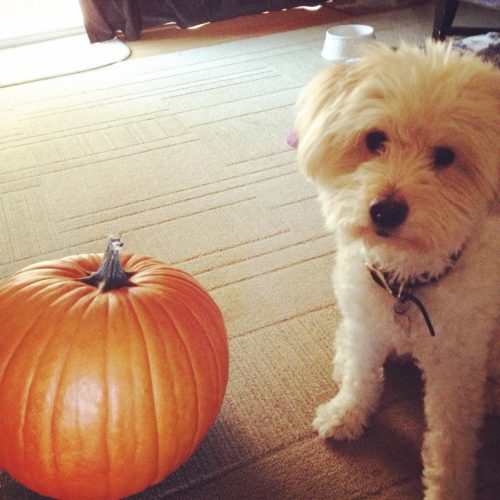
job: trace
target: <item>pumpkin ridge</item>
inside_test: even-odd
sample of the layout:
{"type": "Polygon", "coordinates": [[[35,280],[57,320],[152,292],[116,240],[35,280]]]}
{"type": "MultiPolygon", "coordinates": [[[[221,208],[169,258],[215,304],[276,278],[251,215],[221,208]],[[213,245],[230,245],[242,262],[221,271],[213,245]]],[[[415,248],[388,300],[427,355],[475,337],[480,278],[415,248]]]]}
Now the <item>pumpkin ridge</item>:
{"type": "MultiPolygon", "coordinates": [[[[132,459],[134,466],[137,459],[137,450],[139,445],[138,438],[138,431],[135,425],[137,418],[136,402],[134,398],[130,407],[131,412],[132,410],[132,420],[134,423],[134,432],[129,434],[133,435],[133,443],[134,453],[132,459]]],[[[132,364],[130,364],[127,371],[127,375],[130,381],[131,388],[130,389],[130,394],[135,396],[136,390],[135,378],[132,364]]],[[[126,343],[127,349],[128,357],[131,358],[131,347],[129,342],[126,343]]],[[[134,481],[136,480],[136,474],[131,471],[131,475],[134,481]]]]}
{"type": "Polygon", "coordinates": [[[202,303],[205,309],[215,309],[218,307],[211,297],[209,295],[206,289],[190,280],[183,279],[182,277],[174,277],[169,275],[161,276],[163,280],[167,279],[176,283],[173,284],[166,284],[162,282],[138,282],[137,285],[146,287],[153,286],[161,291],[173,296],[182,296],[182,303],[189,303],[192,296],[195,295],[199,303],[202,303]]]}
{"type": "MultiPolygon", "coordinates": [[[[108,320],[108,327],[106,331],[105,352],[106,404],[106,413],[105,432],[107,447],[107,453],[108,471],[116,482],[117,472],[112,473],[116,454],[120,461],[122,452],[128,456],[129,450],[124,450],[121,442],[118,448],[118,453],[110,445],[113,441],[113,434],[117,432],[109,416],[114,413],[122,416],[124,410],[120,400],[117,408],[112,409],[117,400],[111,396],[112,392],[109,383],[117,377],[111,373],[116,367],[116,360],[109,359],[117,340],[109,337],[111,332],[120,330],[121,324],[116,325],[116,321],[109,321],[116,313],[119,306],[120,310],[119,318],[124,315],[123,296],[118,289],[113,289],[100,294],[96,292],[95,297],[101,297],[107,302],[108,320]],[[109,325],[114,325],[111,329],[109,325]]],[[[126,411],[131,417],[132,422],[136,422],[135,380],[129,338],[133,333],[122,331],[123,339],[122,345],[128,361],[125,365],[126,370],[124,374],[127,386],[131,386],[128,396],[128,405],[126,411]]],[[[136,463],[136,451],[138,447],[137,428],[134,428],[134,432],[127,433],[127,439],[134,442],[128,447],[135,451],[130,459],[130,465],[127,477],[127,484],[138,482],[138,478],[135,467],[136,463]]],[[[112,484],[111,477],[108,477],[108,490],[109,494],[116,488],[121,488],[112,484]]],[[[120,442],[121,436],[118,436],[118,442],[120,442]]],[[[132,489],[131,493],[136,492],[132,489]]]]}
{"type": "MultiPolygon", "coordinates": [[[[40,351],[36,360],[34,360],[33,367],[30,371],[30,375],[25,384],[28,389],[23,402],[21,414],[22,419],[19,423],[20,434],[24,456],[24,462],[26,467],[27,458],[26,457],[27,449],[26,445],[28,429],[26,419],[28,408],[30,408],[33,397],[34,386],[34,382],[37,378],[42,362],[56,330],[59,325],[54,323],[52,330],[49,335],[47,335],[46,343],[40,351]]],[[[53,309],[51,309],[40,307],[41,314],[36,318],[36,323],[40,322],[44,316],[50,318],[54,313],[53,309]]],[[[29,334],[36,334],[32,326],[29,330],[29,334]]],[[[59,309],[64,309],[64,303],[59,305],[59,309]]],[[[58,475],[55,467],[53,471],[54,476],[58,475]]],[[[58,298],[55,302],[61,302],[58,298]]],[[[48,301],[51,305],[55,303],[48,301]]]]}
{"type": "MultiPolygon", "coordinates": [[[[111,480],[110,476],[111,466],[111,457],[109,447],[110,408],[109,385],[109,365],[107,353],[108,349],[108,336],[106,333],[104,336],[104,365],[103,370],[106,383],[102,384],[104,393],[103,397],[105,401],[102,408],[105,408],[105,414],[104,418],[106,431],[104,440],[105,446],[104,452],[106,456],[107,467],[106,482],[106,495],[109,499],[111,495],[111,480]]],[[[109,299],[106,302],[106,307],[103,314],[106,314],[106,322],[107,327],[104,332],[109,332],[109,327],[111,315],[110,310],[111,305],[109,299]]]]}
{"type": "MultiPolygon", "coordinates": [[[[20,346],[25,343],[26,339],[31,335],[32,331],[35,327],[35,325],[42,316],[46,313],[46,309],[39,309],[36,317],[34,322],[24,332],[20,340],[12,350],[10,355],[7,361],[4,365],[2,372],[0,375],[0,389],[3,384],[5,375],[8,371],[17,353],[20,346]]],[[[25,410],[26,404],[23,405],[23,410],[21,414],[23,421],[20,426],[24,427],[25,410]]],[[[23,437],[22,448],[24,451],[24,431],[19,434],[23,437]]],[[[0,467],[5,467],[4,463],[0,463],[0,467]]]]}
{"type": "Polygon", "coordinates": [[[38,321],[41,316],[46,312],[44,309],[40,308],[36,311],[39,313],[35,316],[33,323],[28,327],[19,340],[16,345],[12,350],[9,357],[3,365],[3,369],[0,373],[0,387],[1,385],[6,371],[7,371],[14,356],[19,347],[25,340],[30,331],[38,321]]]}
{"type": "MultiPolygon", "coordinates": [[[[34,385],[33,381],[37,379],[36,377],[37,373],[40,368],[44,354],[46,351],[56,327],[54,324],[51,333],[47,338],[45,345],[40,352],[32,370],[30,370],[30,376],[27,383],[28,390],[25,398],[23,398],[23,407],[21,413],[22,419],[19,424],[23,452],[23,459],[26,469],[27,461],[27,448],[26,443],[30,440],[27,437],[28,432],[27,425],[27,410],[30,406],[30,403],[33,398],[33,391],[34,385]]],[[[38,321],[40,321],[43,316],[49,315],[51,311],[44,309],[44,315],[42,315],[38,321]]]]}
{"type": "MultiPolygon", "coordinates": [[[[173,328],[171,334],[176,335],[183,347],[183,349],[186,354],[186,358],[188,358],[189,353],[184,340],[180,333],[177,324],[172,317],[171,312],[166,309],[163,304],[163,301],[158,301],[160,308],[163,309],[164,313],[168,319],[173,328]]],[[[186,460],[183,455],[190,456],[195,438],[195,433],[191,432],[191,441],[189,445],[189,452],[187,453],[181,448],[177,456],[177,460],[175,464],[175,470],[186,460]]],[[[179,384],[176,376],[174,378],[174,394],[181,392],[182,394],[182,387],[180,392],[179,390],[179,384]]],[[[194,381],[194,372],[190,369],[190,373],[193,387],[197,387],[194,381]]],[[[178,402],[178,397],[175,397],[176,409],[176,414],[180,416],[178,402]]],[[[179,416],[177,422],[177,435],[179,435],[179,416]]],[[[195,390],[195,396],[197,399],[197,390],[195,390]]]]}
{"type": "Polygon", "coordinates": [[[35,284],[40,283],[46,280],[51,280],[63,278],[70,280],[67,274],[72,274],[76,270],[72,268],[73,262],[71,261],[63,261],[62,259],[59,261],[46,261],[30,265],[14,273],[5,279],[15,281],[20,278],[26,281],[30,284],[35,284]],[[36,277],[36,282],[32,281],[33,277],[36,277]]]}
{"type": "Polygon", "coordinates": [[[189,290],[203,288],[204,292],[205,290],[200,284],[191,277],[190,277],[184,272],[177,269],[175,273],[168,269],[166,269],[161,274],[157,269],[155,273],[146,274],[146,272],[141,272],[143,278],[149,277],[158,278],[160,281],[154,281],[150,282],[160,286],[165,284],[163,282],[167,277],[170,281],[174,281],[178,284],[182,284],[186,286],[189,290]]]}
{"type": "Polygon", "coordinates": [[[218,319],[217,324],[217,331],[225,330],[223,324],[222,317],[217,304],[207,291],[201,284],[193,283],[193,279],[183,279],[182,277],[174,276],[168,276],[169,280],[173,281],[175,280],[182,288],[174,287],[155,282],[153,286],[160,288],[160,287],[170,292],[173,291],[178,295],[182,295],[184,304],[189,303],[189,298],[195,293],[199,302],[203,304],[204,309],[212,309],[216,314],[218,319]]]}
{"type": "MultiPolygon", "coordinates": [[[[167,348],[165,340],[164,329],[158,320],[153,308],[149,303],[144,301],[139,296],[135,299],[141,304],[143,308],[147,310],[150,318],[152,318],[157,333],[157,337],[161,346],[163,357],[166,362],[163,367],[163,369],[169,372],[161,374],[165,380],[168,380],[168,385],[173,395],[175,394],[175,378],[173,375],[171,367],[172,355],[167,348]]],[[[176,425],[176,430],[173,434],[175,437],[175,452],[173,456],[177,457],[177,461],[174,470],[180,466],[180,461],[178,458],[181,452],[181,448],[179,428],[180,413],[178,409],[177,400],[176,403],[172,407],[174,413],[173,420],[176,425]]],[[[158,305],[160,301],[156,294],[154,297],[154,303],[158,305]]],[[[167,317],[168,321],[173,325],[170,317],[167,317]]],[[[157,482],[163,479],[163,477],[158,477],[157,482]]],[[[162,470],[162,475],[165,473],[162,470]]]]}
{"type": "MultiPolygon", "coordinates": [[[[218,392],[221,403],[222,402],[226,391],[228,374],[228,368],[223,368],[221,359],[217,354],[216,344],[211,337],[205,334],[209,340],[212,350],[217,368],[218,382],[218,392]]],[[[217,304],[213,300],[214,309],[217,314],[217,322],[210,315],[209,320],[214,322],[213,323],[218,336],[217,343],[221,343],[225,345],[226,356],[229,357],[229,349],[226,330],[223,322],[222,315],[219,311],[217,304]]]]}
{"type": "MultiPolygon", "coordinates": [[[[104,253],[90,254],[86,254],[70,256],[59,260],[58,262],[67,264],[69,272],[80,275],[77,277],[83,277],[88,275],[89,273],[97,271],[99,265],[102,260],[104,253]],[[95,268],[95,271],[90,270],[95,268]]],[[[77,278],[76,276],[73,278],[77,278]]]]}
{"type": "MultiPolygon", "coordinates": [[[[151,370],[152,369],[150,357],[150,353],[148,351],[148,347],[142,323],[138,315],[133,301],[128,300],[127,305],[132,313],[139,328],[137,329],[141,332],[142,340],[145,356],[147,360],[147,370],[149,382],[149,385],[151,392],[153,404],[154,417],[153,419],[155,431],[156,453],[155,468],[156,470],[152,477],[158,477],[159,471],[159,441],[158,418],[156,404],[157,396],[155,392],[155,386],[153,382],[151,370]]],[[[152,484],[153,480],[152,478],[148,484],[152,484]]]]}
{"type": "MultiPolygon", "coordinates": [[[[56,409],[61,406],[59,402],[62,393],[61,388],[62,383],[71,351],[74,349],[75,343],[78,337],[78,333],[86,316],[87,316],[93,304],[93,298],[85,294],[79,301],[71,305],[66,314],[66,315],[73,310],[80,310],[81,314],[78,321],[75,326],[73,334],[67,347],[63,361],[59,372],[54,401],[52,405],[52,414],[50,420],[52,440],[51,443],[53,463],[56,477],[60,478],[61,468],[57,458],[58,454],[56,448],[56,440],[57,432],[55,431],[56,425],[56,409]],[[86,304],[80,305],[85,300],[87,300],[86,304]]],[[[60,488],[59,483],[56,487],[60,488]]],[[[63,496],[64,492],[60,495],[63,496]]]]}
{"type": "MultiPolygon", "coordinates": [[[[15,347],[14,346],[12,350],[8,360],[6,361],[0,374],[0,385],[2,381],[5,373],[10,365],[11,359],[14,354],[30,332],[33,327],[39,320],[46,311],[46,309],[40,306],[37,310],[37,315],[33,317],[33,320],[30,326],[29,325],[23,336],[19,340],[15,347]]],[[[45,291],[42,287],[31,294],[30,292],[30,301],[34,301],[40,295],[46,295],[45,291]]],[[[58,288],[57,284],[54,284],[54,293],[53,295],[57,296],[60,292],[60,285],[58,288]]],[[[17,290],[13,295],[9,295],[8,299],[12,299],[17,292],[26,291],[24,286],[22,289],[17,290]]],[[[44,297],[48,300],[51,297],[44,297]]],[[[71,290],[67,293],[70,293],[74,290],[71,290]]],[[[27,284],[33,284],[32,282],[27,284]]],[[[46,302],[50,302],[49,300],[46,302]]]]}
{"type": "MultiPolygon", "coordinates": [[[[190,445],[191,449],[189,455],[191,455],[206,434],[209,429],[202,429],[202,425],[200,405],[201,400],[199,396],[200,392],[199,381],[194,369],[192,362],[190,364],[190,372],[194,383],[193,387],[195,388],[197,405],[196,406],[196,430],[194,434],[190,445]]],[[[174,304],[181,303],[190,314],[191,318],[195,319],[198,326],[203,326],[198,317],[193,314],[193,310],[189,306],[190,302],[184,294],[178,290],[176,290],[178,299],[174,301],[168,301],[174,304]]],[[[202,300],[209,296],[206,291],[200,287],[196,287],[196,292],[198,300],[205,310],[208,303],[211,310],[216,308],[215,302],[211,301],[202,300]]],[[[193,352],[190,347],[190,342],[189,344],[181,333],[182,329],[176,326],[176,330],[185,348],[189,355],[189,360],[193,359],[193,352]]],[[[213,347],[208,335],[204,335],[207,342],[213,347]]],[[[167,310],[163,308],[166,313],[169,314],[167,310]]],[[[174,324],[177,325],[177,323],[174,319],[174,324]]],[[[205,328],[201,328],[202,332],[205,328]]]]}
{"type": "MultiPolygon", "coordinates": [[[[188,310],[192,316],[196,321],[210,348],[211,355],[213,363],[215,366],[217,375],[216,379],[217,391],[216,389],[217,394],[221,394],[221,381],[222,371],[216,351],[214,343],[210,335],[206,334],[205,328],[203,328],[203,323],[200,319],[198,312],[200,311],[193,309],[195,308],[190,307],[190,303],[186,301],[184,305],[188,310]]],[[[209,307],[214,307],[211,303],[209,307]]],[[[198,411],[198,415],[201,413],[198,411]]]]}
{"type": "MultiPolygon", "coordinates": [[[[16,283],[19,287],[15,291],[10,293],[5,298],[0,293],[0,300],[7,302],[14,300],[18,294],[27,293],[29,292],[30,296],[29,300],[33,301],[40,296],[47,296],[48,293],[54,292],[54,295],[59,295],[60,289],[60,283],[53,282],[48,285],[43,286],[44,282],[49,281],[53,281],[55,277],[46,277],[35,282],[27,280],[23,280],[22,283],[16,283]],[[31,286],[34,290],[28,290],[31,286]]],[[[14,281],[13,278],[18,278],[24,275],[17,275],[7,278],[5,283],[10,285],[10,281],[14,281]]],[[[8,285],[5,289],[8,290],[8,285]]],[[[20,280],[16,279],[15,282],[20,280]]]]}
{"type": "MultiPolygon", "coordinates": [[[[197,404],[196,405],[196,421],[197,423],[196,428],[196,432],[191,433],[191,442],[189,448],[189,452],[187,456],[191,455],[196,447],[197,439],[196,439],[199,432],[199,389],[193,368],[190,359],[189,360],[190,374],[195,394],[197,404]]],[[[164,314],[168,317],[171,323],[174,327],[175,333],[179,339],[183,346],[185,352],[189,355],[190,351],[188,348],[184,337],[180,331],[181,330],[178,326],[178,322],[172,317],[171,313],[165,306],[164,301],[158,301],[159,306],[163,309],[164,314]]]]}

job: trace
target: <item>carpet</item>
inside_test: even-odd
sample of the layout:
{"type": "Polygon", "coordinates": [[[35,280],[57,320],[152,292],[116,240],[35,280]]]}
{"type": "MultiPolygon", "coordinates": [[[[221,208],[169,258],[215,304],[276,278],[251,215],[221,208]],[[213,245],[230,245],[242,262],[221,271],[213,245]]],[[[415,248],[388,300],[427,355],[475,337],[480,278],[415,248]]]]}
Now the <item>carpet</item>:
{"type": "Polygon", "coordinates": [[[112,64],[125,59],[129,56],[130,50],[126,44],[117,39],[99,43],[91,44],[86,35],[82,34],[4,49],[0,50],[0,87],[3,87],[85,71],[112,64]]]}
{"type": "MultiPolygon", "coordinates": [[[[323,443],[310,429],[315,407],[335,393],[331,378],[331,338],[339,317],[329,281],[334,245],[325,230],[313,188],[297,170],[295,151],[285,143],[292,126],[296,96],[305,82],[328,64],[320,56],[326,25],[142,59],[138,59],[84,73],[4,88],[0,105],[0,278],[30,263],[80,253],[102,251],[108,234],[121,234],[127,251],[154,256],[191,273],[205,286],[222,309],[229,337],[230,369],[228,390],[219,418],[193,457],[163,482],[132,498],[139,499],[328,499],[418,499],[422,496],[420,450],[424,427],[419,373],[412,364],[387,364],[386,385],[380,407],[365,434],[357,442],[323,443]]],[[[407,39],[421,44],[432,28],[432,4],[356,18],[374,26],[380,42],[396,45],[402,31],[407,39]]],[[[490,418],[484,425],[478,475],[479,499],[500,498],[499,420],[490,418]]],[[[0,498],[7,500],[38,498],[5,474],[0,474],[0,498]]]]}

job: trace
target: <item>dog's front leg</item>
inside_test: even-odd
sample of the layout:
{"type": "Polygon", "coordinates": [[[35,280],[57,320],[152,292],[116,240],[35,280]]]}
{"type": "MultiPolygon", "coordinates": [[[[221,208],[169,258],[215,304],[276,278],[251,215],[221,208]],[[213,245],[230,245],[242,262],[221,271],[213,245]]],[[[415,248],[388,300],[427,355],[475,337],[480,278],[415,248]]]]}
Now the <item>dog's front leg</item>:
{"type": "Polygon", "coordinates": [[[475,498],[474,492],[476,453],[479,445],[477,435],[484,416],[484,386],[486,377],[484,369],[476,357],[473,367],[469,360],[458,361],[459,357],[449,353],[442,358],[442,362],[432,361],[425,366],[424,373],[426,392],[424,404],[428,431],[425,433],[422,453],[424,469],[423,476],[426,491],[425,498],[429,500],[471,500],[475,498]]]}
{"type": "Polygon", "coordinates": [[[355,325],[344,320],[337,332],[335,341],[334,376],[335,382],[339,384],[339,391],[337,395],[326,403],[318,407],[313,424],[314,428],[322,438],[346,439],[355,439],[361,435],[378,403],[383,383],[383,364],[387,355],[387,349],[374,338],[370,336],[361,325],[355,325]]]}

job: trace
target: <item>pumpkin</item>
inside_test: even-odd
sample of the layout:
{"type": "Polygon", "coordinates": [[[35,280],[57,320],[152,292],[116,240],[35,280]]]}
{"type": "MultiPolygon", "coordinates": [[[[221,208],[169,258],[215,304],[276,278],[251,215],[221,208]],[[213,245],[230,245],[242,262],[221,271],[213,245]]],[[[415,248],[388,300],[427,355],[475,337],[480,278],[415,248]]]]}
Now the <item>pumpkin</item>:
{"type": "Polygon", "coordinates": [[[226,389],[228,373],[228,345],[221,312],[209,295],[189,274],[150,257],[119,253],[120,239],[111,239],[105,256],[81,255],[31,265],[0,282],[0,466],[21,483],[40,494],[63,499],[112,499],[132,494],[159,482],[183,464],[194,452],[218,416],[226,389]]]}

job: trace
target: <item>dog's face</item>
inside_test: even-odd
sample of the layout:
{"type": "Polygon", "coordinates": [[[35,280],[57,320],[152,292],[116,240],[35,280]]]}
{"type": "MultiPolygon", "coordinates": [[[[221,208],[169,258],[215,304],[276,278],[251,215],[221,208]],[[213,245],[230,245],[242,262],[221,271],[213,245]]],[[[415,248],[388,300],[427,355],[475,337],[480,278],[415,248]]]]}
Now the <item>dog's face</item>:
{"type": "Polygon", "coordinates": [[[396,51],[380,46],[372,48],[358,63],[337,65],[325,71],[304,88],[299,99],[296,126],[299,139],[298,156],[300,167],[317,184],[328,227],[350,238],[361,239],[366,249],[385,254],[410,252],[423,254],[437,250],[449,254],[459,249],[480,219],[491,207],[498,195],[499,181],[499,98],[500,80],[498,71],[472,56],[462,56],[439,44],[429,43],[425,51],[406,46],[396,51]]]}

